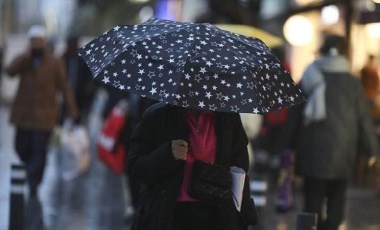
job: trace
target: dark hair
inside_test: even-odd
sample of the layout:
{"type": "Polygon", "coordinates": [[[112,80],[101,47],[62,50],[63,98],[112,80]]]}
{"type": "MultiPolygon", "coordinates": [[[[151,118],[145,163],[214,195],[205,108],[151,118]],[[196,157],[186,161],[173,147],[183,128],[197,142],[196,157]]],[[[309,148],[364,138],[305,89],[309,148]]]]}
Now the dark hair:
{"type": "Polygon", "coordinates": [[[347,51],[347,43],[346,39],[342,36],[336,35],[326,35],[324,41],[321,46],[319,50],[319,52],[323,55],[328,55],[332,48],[335,48],[341,56],[342,55],[346,55],[347,51]]]}

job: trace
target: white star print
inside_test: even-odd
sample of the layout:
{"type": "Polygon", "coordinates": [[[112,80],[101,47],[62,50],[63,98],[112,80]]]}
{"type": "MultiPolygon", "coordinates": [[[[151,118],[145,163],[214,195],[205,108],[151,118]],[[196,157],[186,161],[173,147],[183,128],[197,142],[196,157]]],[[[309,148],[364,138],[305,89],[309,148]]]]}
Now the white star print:
{"type": "Polygon", "coordinates": [[[104,77],[102,81],[106,84],[110,82],[109,77],[104,77]]]}
{"type": "Polygon", "coordinates": [[[278,103],[282,104],[283,100],[282,101],[281,97],[278,97],[278,103]]]}
{"type": "Polygon", "coordinates": [[[236,112],[238,112],[239,109],[237,105],[233,105],[235,106],[231,106],[231,111],[236,112]]]}
{"type": "Polygon", "coordinates": [[[142,75],[145,73],[144,69],[140,69],[138,73],[142,75]]]}
{"type": "Polygon", "coordinates": [[[202,108],[206,107],[205,106],[204,102],[203,101],[199,101],[199,102],[198,106],[202,108]]]}
{"type": "Polygon", "coordinates": [[[152,88],[149,92],[153,95],[157,93],[157,88],[152,87],[152,88]]]}
{"type": "Polygon", "coordinates": [[[212,96],[211,92],[206,92],[206,96],[209,100],[212,96]]]}
{"type": "Polygon", "coordinates": [[[207,72],[205,68],[203,67],[202,66],[200,72],[203,74],[207,72]]]}

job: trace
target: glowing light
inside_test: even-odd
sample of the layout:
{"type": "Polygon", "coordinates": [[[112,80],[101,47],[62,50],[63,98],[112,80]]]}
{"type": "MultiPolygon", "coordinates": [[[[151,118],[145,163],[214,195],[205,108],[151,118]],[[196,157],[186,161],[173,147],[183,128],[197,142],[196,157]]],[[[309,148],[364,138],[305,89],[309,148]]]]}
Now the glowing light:
{"type": "Polygon", "coordinates": [[[290,17],[285,23],[283,30],[284,35],[287,41],[291,44],[295,46],[303,46],[307,45],[311,41],[313,34],[313,26],[311,22],[305,17],[300,15],[297,15],[290,17]]]}
{"type": "Polygon", "coordinates": [[[321,15],[322,21],[324,25],[332,25],[338,22],[339,20],[339,11],[338,7],[334,5],[330,5],[322,8],[321,15]]]}
{"type": "Polygon", "coordinates": [[[368,35],[373,38],[380,38],[380,23],[370,23],[366,25],[366,30],[368,35]]]}

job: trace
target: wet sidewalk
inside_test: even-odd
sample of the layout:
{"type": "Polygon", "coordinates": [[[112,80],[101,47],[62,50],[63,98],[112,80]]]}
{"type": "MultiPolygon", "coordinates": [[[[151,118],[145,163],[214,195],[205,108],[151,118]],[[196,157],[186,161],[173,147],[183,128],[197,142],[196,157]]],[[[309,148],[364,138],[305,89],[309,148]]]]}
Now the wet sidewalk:
{"type": "MultiPolygon", "coordinates": [[[[94,141],[100,128],[101,122],[96,117],[92,117],[89,122],[89,133],[92,144],[92,151],[91,166],[87,172],[73,180],[65,181],[61,178],[62,167],[61,169],[62,155],[57,148],[50,148],[44,179],[39,192],[40,200],[28,200],[26,204],[27,216],[26,221],[27,229],[50,230],[120,230],[129,229],[129,223],[125,218],[128,214],[129,199],[126,191],[124,178],[109,171],[102,163],[98,161],[95,152],[94,141]]],[[[346,220],[340,230],[380,230],[380,193],[368,188],[356,187],[351,187],[347,195],[346,220]]],[[[14,130],[8,123],[9,108],[5,106],[0,106],[0,225],[0,230],[8,230],[9,208],[10,164],[19,162],[13,150],[13,140],[14,130]]],[[[275,192],[270,192],[269,197],[269,204],[262,212],[260,218],[263,223],[262,230],[295,230],[296,215],[302,208],[302,195],[298,192],[296,196],[296,207],[290,212],[283,214],[278,214],[275,209],[275,192]]]]}

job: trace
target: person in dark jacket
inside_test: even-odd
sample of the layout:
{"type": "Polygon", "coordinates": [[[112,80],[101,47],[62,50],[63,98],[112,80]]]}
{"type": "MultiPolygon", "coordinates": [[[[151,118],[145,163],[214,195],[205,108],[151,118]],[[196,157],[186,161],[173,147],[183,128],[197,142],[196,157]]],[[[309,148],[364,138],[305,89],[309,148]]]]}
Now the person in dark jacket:
{"type": "Polygon", "coordinates": [[[373,55],[368,55],[368,60],[364,67],[360,70],[361,81],[364,91],[366,98],[372,101],[376,100],[376,98],[380,93],[380,81],[378,72],[378,68],[376,62],[376,57],[373,55]]]}
{"type": "MultiPolygon", "coordinates": [[[[68,81],[73,91],[76,103],[81,116],[81,120],[86,120],[88,114],[90,109],[89,107],[92,101],[96,90],[96,86],[93,82],[92,74],[90,70],[82,59],[78,56],[77,52],[78,48],[78,37],[74,36],[70,36],[66,42],[66,48],[64,53],[62,59],[65,65],[68,81]]],[[[64,115],[67,109],[67,108],[63,106],[60,121],[62,124],[63,122],[64,115]]]]}
{"type": "Polygon", "coordinates": [[[296,144],[296,173],[304,177],[304,191],[305,199],[304,208],[305,212],[317,213],[319,221],[318,230],[337,230],[344,217],[345,197],[348,181],[353,170],[358,149],[367,154],[378,154],[378,148],[367,106],[363,93],[360,82],[349,73],[349,65],[345,55],[347,46],[344,38],[336,35],[328,35],[320,49],[321,56],[307,67],[301,80],[301,87],[308,97],[308,101],[298,114],[300,122],[296,144]],[[325,220],[322,211],[325,198],[327,198],[327,211],[325,220]]]}
{"type": "Polygon", "coordinates": [[[129,153],[129,168],[130,176],[142,183],[138,210],[132,228],[134,230],[149,230],[218,229],[222,230],[247,229],[248,225],[254,225],[257,220],[255,208],[253,201],[250,197],[248,177],[246,177],[243,194],[242,208],[240,212],[236,210],[233,199],[214,205],[192,198],[187,192],[188,182],[195,159],[202,160],[218,164],[228,169],[232,166],[243,168],[247,173],[248,167],[247,138],[240,119],[239,114],[192,110],[159,103],[148,108],[142,120],[136,128],[132,136],[129,153]]]}

